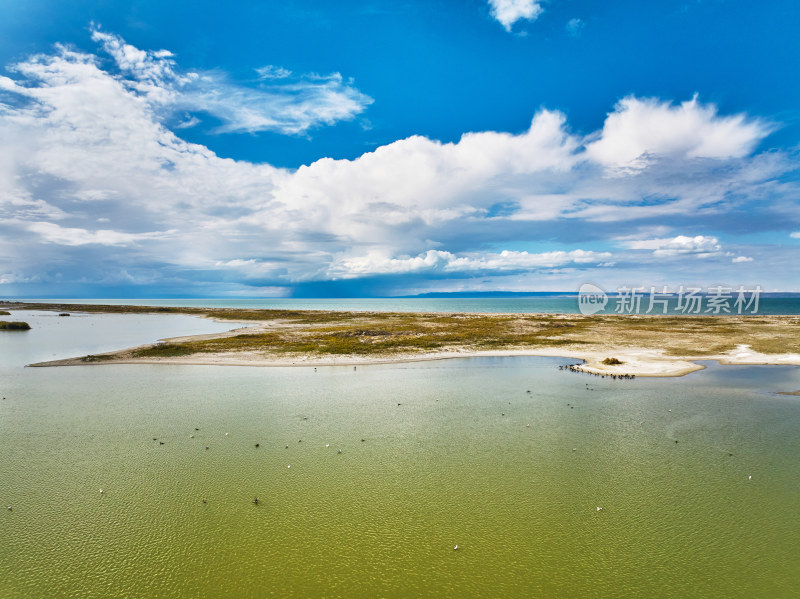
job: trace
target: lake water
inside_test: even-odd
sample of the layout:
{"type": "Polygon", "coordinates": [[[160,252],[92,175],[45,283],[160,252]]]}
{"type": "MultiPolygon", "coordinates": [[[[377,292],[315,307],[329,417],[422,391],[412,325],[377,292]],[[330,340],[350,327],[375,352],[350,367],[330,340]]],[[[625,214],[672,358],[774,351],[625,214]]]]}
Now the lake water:
{"type": "MultiPolygon", "coordinates": [[[[578,297],[574,295],[547,295],[543,296],[495,298],[463,298],[459,297],[437,298],[338,298],[313,299],[293,298],[229,299],[67,299],[21,300],[30,301],[99,304],[193,307],[351,311],[505,313],[579,313],[578,297]]],[[[762,294],[759,298],[758,314],[800,314],[800,296],[778,296],[762,294]]],[[[677,297],[672,297],[667,304],[667,314],[680,314],[677,297]]],[[[644,314],[650,308],[649,298],[646,293],[640,300],[638,312],[644,314]]],[[[612,296],[602,314],[613,314],[617,308],[617,298],[612,296]]],[[[735,294],[727,304],[732,314],[737,312],[735,294]]],[[[703,298],[698,310],[702,315],[709,307],[707,298],[703,298]]],[[[654,313],[661,313],[661,305],[656,303],[653,308],[654,313]]],[[[753,307],[746,309],[744,305],[741,313],[750,314],[753,307]]],[[[624,303],[625,310],[630,305],[624,303]]]]}
{"type": "Polygon", "coordinates": [[[726,367],[716,365],[682,378],[612,381],[557,370],[573,360],[553,358],[480,358],[366,367],[274,368],[132,365],[23,369],[24,363],[103,351],[172,335],[218,331],[224,326],[186,316],[96,315],[70,318],[16,313],[34,326],[33,331],[0,335],[0,462],[0,597],[469,597],[796,597],[800,582],[800,398],[775,393],[800,389],[800,369],[789,367],[726,367]]]}

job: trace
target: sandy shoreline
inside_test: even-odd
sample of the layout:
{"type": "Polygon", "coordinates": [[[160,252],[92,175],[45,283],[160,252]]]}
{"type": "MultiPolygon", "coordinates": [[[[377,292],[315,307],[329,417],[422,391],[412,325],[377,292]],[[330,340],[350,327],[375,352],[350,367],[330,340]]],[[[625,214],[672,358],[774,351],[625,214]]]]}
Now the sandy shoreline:
{"type": "Polygon", "coordinates": [[[197,354],[192,356],[149,358],[116,357],[112,354],[106,354],[111,358],[88,362],[80,357],[30,364],[29,367],[85,366],[115,364],[205,365],[214,366],[285,367],[358,366],[403,363],[477,357],[537,356],[571,358],[583,361],[578,370],[586,373],[610,376],[634,375],[641,377],[679,377],[705,368],[699,361],[715,361],[727,365],[789,365],[800,366],[800,354],[765,355],[757,353],[741,345],[734,353],[706,356],[667,356],[663,351],[644,348],[623,348],[610,346],[604,349],[588,351],[568,348],[551,348],[481,351],[469,350],[373,357],[353,355],[331,357],[309,355],[291,356],[268,356],[255,352],[197,354]],[[618,365],[606,365],[601,362],[611,354],[624,363],[618,365]]]}

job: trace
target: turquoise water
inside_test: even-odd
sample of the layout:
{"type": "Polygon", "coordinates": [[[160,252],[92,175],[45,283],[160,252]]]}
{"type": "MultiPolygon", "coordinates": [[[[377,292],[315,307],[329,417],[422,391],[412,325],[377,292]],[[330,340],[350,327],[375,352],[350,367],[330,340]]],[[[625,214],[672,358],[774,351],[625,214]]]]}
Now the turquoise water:
{"type": "MultiPolygon", "coordinates": [[[[579,313],[577,295],[547,296],[502,298],[363,298],[341,299],[299,299],[291,298],[257,299],[110,299],[24,300],[29,301],[127,305],[209,307],[232,308],[361,311],[422,312],[514,313],[579,313]]],[[[778,297],[761,295],[758,314],[800,314],[800,297],[778,297]]],[[[603,313],[615,313],[616,298],[612,298],[603,313]]],[[[677,300],[672,298],[668,306],[668,314],[680,313],[676,310],[677,300]]],[[[647,296],[641,302],[641,312],[645,313],[649,306],[647,296]]],[[[706,309],[706,303],[702,303],[701,312],[706,309]]],[[[736,311],[731,301],[731,311],[736,311]]],[[[661,308],[656,304],[656,313],[661,308]]]]}
{"type": "Polygon", "coordinates": [[[35,330],[0,336],[0,538],[0,597],[633,597],[796,597],[800,582],[800,400],[775,392],[800,389],[800,369],[788,367],[726,367],[715,365],[683,378],[610,381],[557,370],[571,360],[555,358],[477,358],[408,364],[343,367],[261,368],[131,365],[25,369],[22,363],[110,349],[123,338],[138,343],[216,325],[186,316],[95,315],[72,319],[28,314],[35,330]]]}

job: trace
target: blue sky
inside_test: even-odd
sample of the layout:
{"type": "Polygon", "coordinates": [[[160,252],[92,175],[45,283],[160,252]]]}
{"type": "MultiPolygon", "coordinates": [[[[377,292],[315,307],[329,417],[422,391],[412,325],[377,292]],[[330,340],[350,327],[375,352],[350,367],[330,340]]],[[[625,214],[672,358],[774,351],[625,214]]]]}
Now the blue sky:
{"type": "Polygon", "coordinates": [[[796,260],[800,246],[798,170],[800,48],[795,42],[800,10],[793,1],[585,2],[574,0],[485,0],[406,2],[131,3],[0,0],[0,295],[128,297],[187,296],[401,295],[432,291],[573,290],[588,280],[604,286],[759,285],[768,290],[800,290],[796,260]]]}

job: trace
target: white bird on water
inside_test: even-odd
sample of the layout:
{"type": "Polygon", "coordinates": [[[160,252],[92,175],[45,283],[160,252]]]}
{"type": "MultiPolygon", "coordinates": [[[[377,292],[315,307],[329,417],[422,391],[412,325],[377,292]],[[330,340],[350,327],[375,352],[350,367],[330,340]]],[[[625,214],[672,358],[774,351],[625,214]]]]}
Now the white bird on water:
{"type": "Polygon", "coordinates": [[[596,507],[597,511],[602,511],[603,508],[599,506],[596,507]]]}
{"type": "Polygon", "coordinates": [[[99,490],[100,494],[103,494],[104,492],[102,488],[99,490]]]}
{"type": "Polygon", "coordinates": [[[459,546],[458,548],[458,545],[455,545],[454,548],[454,550],[458,550],[459,546]]]}

